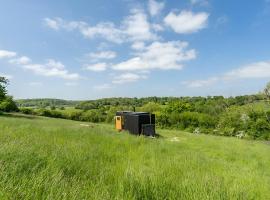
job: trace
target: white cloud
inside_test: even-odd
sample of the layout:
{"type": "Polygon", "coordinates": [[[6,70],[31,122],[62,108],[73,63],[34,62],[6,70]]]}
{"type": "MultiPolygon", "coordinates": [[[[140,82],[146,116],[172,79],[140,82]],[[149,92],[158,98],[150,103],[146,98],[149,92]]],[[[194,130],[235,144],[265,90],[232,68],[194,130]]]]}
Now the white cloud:
{"type": "Polygon", "coordinates": [[[95,90],[105,90],[113,88],[112,87],[112,85],[108,84],[103,84],[101,85],[97,85],[93,87],[95,90]]]}
{"type": "Polygon", "coordinates": [[[151,26],[149,22],[148,21],[147,16],[142,10],[138,10],[136,9],[131,11],[132,14],[126,18],[123,22],[123,32],[128,36],[129,40],[134,41],[141,41],[154,40],[158,38],[155,34],[151,32],[151,26]]]}
{"type": "Polygon", "coordinates": [[[227,73],[222,77],[225,79],[238,79],[257,78],[270,78],[270,61],[268,62],[261,62],[253,63],[248,65],[231,71],[227,73]]]}
{"type": "Polygon", "coordinates": [[[0,77],[5,77],[5,78],[10,80],[11,78],[12,80],[13,76],[8,74],[0,73],[0,77]]]}
{"type": "Polygon", "coordinates": [[[165,5],[165,3],[163,2],[159,2],[155,0],[149,0],[148,5],[149,12],[151,16],[154,16],[159,14],[163,9],[165,5]]]}
{"type": "Polygon", "coordinates": [[[8,62],[11,64],[18,65],[23,68],[31,71],[39,75],[46,76],[57,77],[70,80],[76,80],[80,78],[81,78],[79,74],[75,73],[70,73],[63,64],[52,59],[47,60],[47,63],[43,64],[38,64],[32,63],[31,59],[30,58],[26,56],[16,57],[17,53],[12,51],[0,50],[0,58],[9,58],[8,62]]]}
{"type": "Polygon", "coordinates": [[[97,25],[92,27],[88,25],[87,26],[83,26],[79,28],[80,32],[87,38],[92,39],[96,37],[100,37],[104,38],[109,41],[117,43],[122,43],[124,40],[124,36],[122,32],[122,31],[117,28],[116,28],[114,24],[110,22],[106,22],[108,23],[103,23],[97,24],[97,25]]]}
{"type": "Polygon", "coordinates": [[[0,50],[0,59],[5,58],[11,58],[16,56],[18,54],[15,52],[4,50],[0,50]]]}
{"type": "Polygon", "coordinates": [[[96,60],[103,59],[112,59],[116,57],[117,55],[117,53],[113,51],[104,51],[100,52],[92,53],[88,54],[89,57],[96,60]]]}
{"type": "Polygon", "coordinates": [[[57,30],[59,30],[60,29],[60,25],[59,20],[54,20],[49,18],[45,18],[44,21],[45,25],[46,25],[52,29],[57,30]]]}
{"type": "Polygon", "coordinates": [[[62,19],[62,18],[57,17],[52,19],[50,18],[45,18],[43,19],[45,26],[46,26],[52,29],[57,30],[64,29],[70,31],[77,29],[78,29],[89,26],[87,24],[87,23],[80,21],[72,21],[68,22],[62,19]]]}
{"type": "MultiPolygon", "coordinates": [[[[60,30],[62,29],[68,31],[78,31],[85,37],[91,39],[98,38],[102,38],[108,41],[121,44],[120,43],[140,40],[138,41],[153,40],[158,39],[157,35],[152,32],[152,27],[148,20],[146,15],[143,10],[133,9],[130,15],[124,18],[118,27],[114,23],[110,22],[105,22],[99,23],[94,26],[91,26],[85,22],[79,21],[66,21],[60,18],[46,18],[43,20],[46,26],[54,30],[60,30]]],[[[155,26],[156,30],[159,27],[155,26]]]]}
{"type": "Polygon", "coordinates": [[[102,51],[109,48],[110,46],[111,45],[106,42],[101,42],[97,47],[98,50],[101,51],[102,51]]]}
{"type": "Polygon", "coordinates": [[[52,18],[54,19],[49,18],[45,18],[44,21],[45,25],[50,28],[54,30],[58,30],[63,29],[68,31],[72,31],[76,30],[80,32],[84,37],[91,39],[98,37],[102,37],[108,40],[109,41],[117,43],[122,43],[124,39],[122,35],[122,31],[116,28],[114,24],[110,22],[100,23],[95,26],[91,26],[84,22],[80,21],[71,21],[69,22],[64,20],[60,18],[52,18]]]}
{"type": "Polygon", "coordinates": [[[196,4],[204,6],[208,6],[209,4],[208,0],[190,0],[191,4],[194,5],[196,4]]]}
{"type": "Polygon", "coordinates": [[[9,63],[13,64],[22,65],[29,64],[31,61],[31,59],[25,56],[24,56],[14,59],[9,60],[9,63]]]}
{"type": "Polygon", "coordinates": [[[105,71],[107,69],[108,65],[105,63],[98,63],[94,64],[91,64],[85,65],[85,69],[88,70],[98,72],[105,71]]]}
{"type": "Polygon", "coordinates": [[[235,69],[225,73],[223,75],[209,78],[204,80],[197,80],[187,81],[183,82],[183,84],[189,87],[199,87],[210,86],[214,84],[219,81],[228,81],[232,80],[249,79],[251,79],[270,78],[270,61],[267,62],[263,61],[265,62],[260,62],[254,63],[235,69]]]}
{"type": "Polygon", "coordinates": [[[141,79],[145,79],[148,77],[144,75],[140,75],[132,73],[125,73],[123,74],[122,74],[114,78],[115,79],[111,82],[114,84],[121,84],[135,82],[141,79]]]}
{"type": "Polygon", "coordinates": [[[52,59],[50,59],[44,64],[27,64],[22,66],[23,68],[31,71],[39,75],[50,77],[57,77],[69,80],[76,80],[80,78],[79,74],[75,73],[71,73],[67,70],[66,70],[64,65],[60,62],[58,62],[52,59]]]}
{"type": "Polygon", "coordinates": [[[166,16],[164,20],[165,24],[171,27],[174,31],[178,33],[183,34],[193,33],[198,31],[206,27],[209,15],[207,12],[194,13],[190,11],[181,11],[178,15],[173,12],[171,12],[166,16]]]}
{"type": "Polygon", "coordinates": [[[153,30],[157,32],[165,30],[164,29],[164,27],[162,25],[158,24],[152,24],[151,26],[153,30]]]}
{"type": "Polygon", "coordinates": [[[145,47],[145,43],[143,42],[134,42],[131,46],[132,49],[137,50],[143,50],[145,47]]]}
{"type": "Polygon", "coordinates": [[[133,71],[137,70],[141,71],[159,69],[163,70],[178,69],[182,69],[184,61],[188,61],[196,58],[196,54],[195,50],[185,50],[188,46],[187,42],[174,41],[168,42],[163,43],[159,42],[154,42],[150,45],[146,47],[141,51],[136,53],[136,57],[134,57],[128,60],[117,64],[112,67],[114,70],[133,71]]]}
{"type": "Polygon", "coordinates": [[[65,66],[60,62],[56,61],[52,59],[48,59],[47,64],[46,64],[48,67],[57,69],[61,70],[65,69],[65,66]]]}

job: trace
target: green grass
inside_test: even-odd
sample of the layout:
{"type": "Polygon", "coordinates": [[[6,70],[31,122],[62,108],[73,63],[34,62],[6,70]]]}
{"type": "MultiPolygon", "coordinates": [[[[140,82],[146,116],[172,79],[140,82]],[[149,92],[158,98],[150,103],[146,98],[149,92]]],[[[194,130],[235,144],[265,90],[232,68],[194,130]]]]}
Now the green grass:
{"type": "Polygon", "coordinates": [[[158,132],[163,136],[158,139],[154,139],[133,136],[126,133],[119,133],[114,130],[113,126],[104,124],[89,124],[85,126],[80,125],[86,123],[57,119],[51,119],[39,117],[9,116],[0,116],[0,199],[133,199],[244,199],[270,199],[270,145],[263,142],[241,140],[230,138],[201,135],[197,135],[176,131],[159,130],[158,132]]]}

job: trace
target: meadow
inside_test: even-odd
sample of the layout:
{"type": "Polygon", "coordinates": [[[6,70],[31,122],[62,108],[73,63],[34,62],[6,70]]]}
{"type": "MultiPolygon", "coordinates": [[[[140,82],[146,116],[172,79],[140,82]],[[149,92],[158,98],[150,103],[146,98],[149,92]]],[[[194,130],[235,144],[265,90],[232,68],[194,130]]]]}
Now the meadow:
{"type": "Polygon", "coordinates": [[[270,144],[266,141],[242,140],[230,137],[224,137],[201,134],[197,135],[185,132],[173,130],[157,130],[161,137],[154,139],[130,135],[126,132],[115,132],[113,125],[105,124],[98,124],[16,114],[5,114],[0,117],[0,199],[147,199],[270,199],[270,144]]]}

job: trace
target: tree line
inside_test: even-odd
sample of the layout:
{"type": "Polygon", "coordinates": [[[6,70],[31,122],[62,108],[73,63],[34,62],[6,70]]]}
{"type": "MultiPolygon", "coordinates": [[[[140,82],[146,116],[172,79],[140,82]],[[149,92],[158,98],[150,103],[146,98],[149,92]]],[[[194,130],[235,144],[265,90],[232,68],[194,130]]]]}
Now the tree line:
{"type": "Polygon", "coordinates": [[[111,98],[81,102],[72,109],[60,107],[52,107],[35,109],[27,108],[21,108],[21,111],[27,114],[34,114],[43,116],[60,118],[97,123],[102,122],[113,123],[116,111],[123,110],[133,111],[134,107],[138,111],[150,112],[156,114],[156,123],[159,128],[174,129],[183,130],[199,134],[199,133],[229,136],[242,137],[254,139],[261,139],[270,140],[270,107],[267,100],[267,96],[263,94],[250,95],[225,98],[221,96],[207,97],[159,97],[137,98],[111,98]]]}
{"type": "MultiPolygon", "coordinates": [[[[156,116],[156,125],[160,128],[184,130],[190,132],[198,134],[208,134],[239,137],[254,139],[261,139],[270,140],[270,106],[269,102],[270,96],[270,84],[268,84],[263,93],[252,95],[248,95],[232,97],[215,96],[201,97],[156,97],[134,98],[109,98],[87,101],[69,101],[54,99],[39,99],[21,100],[17,101],[20,112],[27,114],[89,122],[100,123],[100,122],[109,123],[113,123],[116,111],[123,110],[132,111],[134,110],[154,113],[156,116]]],[[[8,83],[6,79],[2,79],[1,88],[2,94],[0,104],[4,108],[8,107],[13,109],[1,109],[3,111],[17,111],[18,109],[12,98],[8,96],[5,85],[8,83]]]]}

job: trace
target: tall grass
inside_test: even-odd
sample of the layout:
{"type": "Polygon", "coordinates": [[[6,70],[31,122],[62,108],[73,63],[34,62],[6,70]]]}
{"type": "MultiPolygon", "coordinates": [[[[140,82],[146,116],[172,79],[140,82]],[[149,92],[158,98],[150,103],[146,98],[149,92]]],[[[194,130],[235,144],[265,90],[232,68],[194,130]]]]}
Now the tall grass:
{"type": "Polygon", "coordinates": [[[117,133],[111,125],[97,124],[87,124],[90,126],[82,126],[80,122],[57,119],[52,119],[37,117],[30,118],[9,116],[0,116],[0,199],[270,199],[270,158],[269,154],[270,146],[262,142],[239,140],[232,138],[227,138],[203,135],[196,135],[175,131],[158,131],[163,136],[158,139],[153,139],[132,136],[126,133],[117,133]]]}

